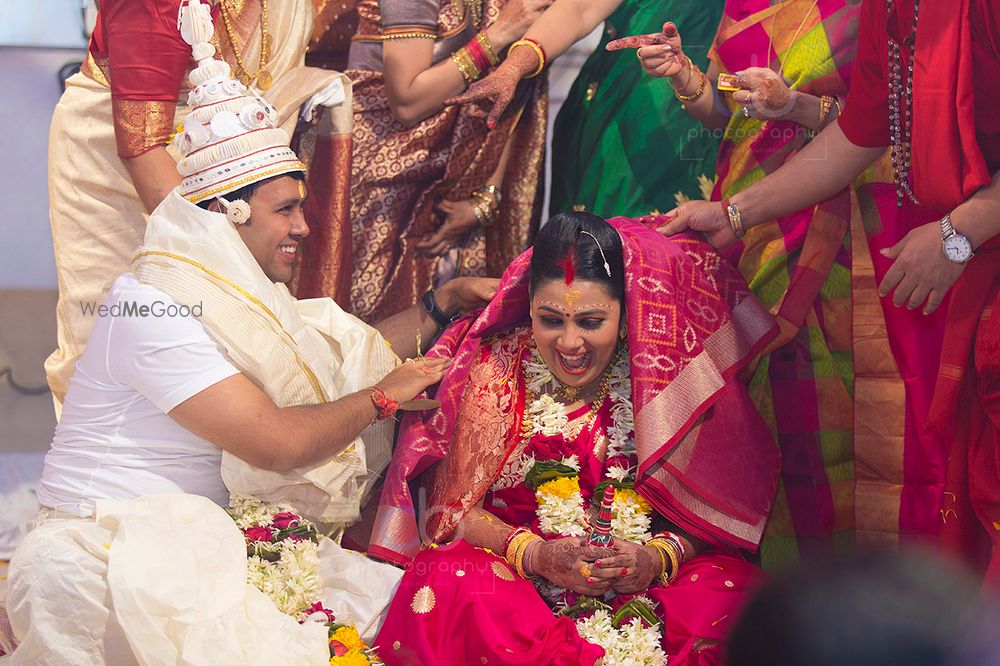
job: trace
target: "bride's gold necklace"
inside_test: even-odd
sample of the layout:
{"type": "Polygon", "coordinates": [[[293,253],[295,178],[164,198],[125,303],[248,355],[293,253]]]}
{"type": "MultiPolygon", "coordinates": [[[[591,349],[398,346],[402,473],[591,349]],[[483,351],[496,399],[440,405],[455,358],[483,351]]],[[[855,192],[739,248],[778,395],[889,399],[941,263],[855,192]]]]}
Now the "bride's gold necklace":
{"type": "Polygon", "coordinates": [[[274,82],[271,74],[266,68],[271,56],[272,38],[268,30],[268,0],[261,0],[261,21],[260,25],[261,37],[259,68],[255,73],[247,70],[240,48],[237,44],[236,35],[233,26],[233,14],[238,15],[243,6],[241,1],[238,9],[231,4],[235,0],[222,0],[220,8],[227,35],[236,63],[233,69],[233,75],[248,87],[253,83],[262,90],[268,90],[274,82]]]}

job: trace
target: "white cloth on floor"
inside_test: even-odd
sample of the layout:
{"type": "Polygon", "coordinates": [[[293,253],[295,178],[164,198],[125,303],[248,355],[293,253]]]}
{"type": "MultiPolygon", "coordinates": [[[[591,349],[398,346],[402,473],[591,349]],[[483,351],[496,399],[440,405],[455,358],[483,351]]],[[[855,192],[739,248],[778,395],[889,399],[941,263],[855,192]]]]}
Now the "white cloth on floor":
{"type": "MultiPolygon", "coordinates": [[[[263,593],[246,582],[247,562],[244,536],[224,510],[202,496],[172,494],[146,497],[127,502],[98,501],[94,518],[52,518],[53,512],[43,512],[44,521],[26,537],[11,563],[7,610],[19,647],[10,657],[0,658],[2,664],[164,664],[216,665],[329,664],[326,626],[312,622],[300,623],[279,611],[263,593]]],[[[356,624],[369,640],[377,631],[402,572],[343,549],[324,538],[320,547],[323,605],[336,613],[337,621],[356,624]]]]}

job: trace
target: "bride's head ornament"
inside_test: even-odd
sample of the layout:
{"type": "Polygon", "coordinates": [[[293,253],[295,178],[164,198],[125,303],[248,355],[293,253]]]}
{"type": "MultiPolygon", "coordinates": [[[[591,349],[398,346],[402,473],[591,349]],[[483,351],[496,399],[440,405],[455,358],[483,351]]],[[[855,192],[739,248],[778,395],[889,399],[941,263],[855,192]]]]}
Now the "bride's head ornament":
{"type": "Polygon", "coordinates": [[[192,86],[187,102],[192,109],[184,121],[183,128],[173,139],[181,157],[177,168],[183,179],[179,189],[181,195],[194,204],[214,197],[219,199],[230,221],[239,225],[249,220],[249,206],[240,200],[228,201],[222,196],[259,180],[287,173],[307,170],[289,146],[289,136],[279,127],[276,109],[252,89],[232,78],[229,64],[215,57],[215,48],[210,42],[214,32],[210,6],[200,0],[189,0],[179,11],[178,26],[184,41],[191,45],[193,58],[198,64],[188,75],[192,86]]]}
{"type": "Polygon", "coordinates": [[[603,266],[608,278],[612,277],[611,269],[609,263],[599,240],[593,233],[585,230],[580,230],[578,234],[588,236],[593,239],[597,246],[603,261],[603,266]]]}

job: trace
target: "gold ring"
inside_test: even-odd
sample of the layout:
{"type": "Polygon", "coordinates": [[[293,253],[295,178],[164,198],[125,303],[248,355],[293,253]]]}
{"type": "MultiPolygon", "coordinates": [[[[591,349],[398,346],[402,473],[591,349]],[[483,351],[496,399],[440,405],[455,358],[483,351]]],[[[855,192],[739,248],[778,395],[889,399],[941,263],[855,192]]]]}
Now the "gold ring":
{"type": "Polygon", "coordinates": [[[591,578],[591,571],[589,565],[585,564],[580,568],[581,575],[586,578],[591,578]]]}
{"type": "Polygon", "coordinates": [[[636,54],[639,61],[642,62],[643,62],[643,58],[639,52],[639,51],[638,47],[636,50],[636,54]]]}

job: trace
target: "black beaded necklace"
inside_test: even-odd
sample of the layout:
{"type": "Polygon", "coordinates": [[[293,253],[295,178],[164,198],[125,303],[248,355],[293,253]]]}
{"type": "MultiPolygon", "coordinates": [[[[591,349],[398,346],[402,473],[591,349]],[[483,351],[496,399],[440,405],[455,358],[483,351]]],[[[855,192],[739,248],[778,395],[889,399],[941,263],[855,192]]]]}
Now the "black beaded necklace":
{"type": "MultiPolygon", "coordinates": [[[[890,31],[888,38],[889,91],[889,124],[892,162],[897,196],[897,206],[902,208],[904,196],[919,205],[911,186],[911,156],[912,100],[915,46],[919,5],[919,0],[915,0],[912,29],[901,44],[894,39],[890,31]],[[909,55],[905,77],[903,72],[901,52],[903,47],[907,47],[909,55]]],[[[896,4],[895,0],[887,0],[888,14],[891,20],[896,4]]]]}

